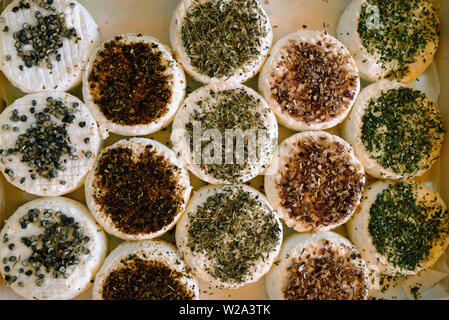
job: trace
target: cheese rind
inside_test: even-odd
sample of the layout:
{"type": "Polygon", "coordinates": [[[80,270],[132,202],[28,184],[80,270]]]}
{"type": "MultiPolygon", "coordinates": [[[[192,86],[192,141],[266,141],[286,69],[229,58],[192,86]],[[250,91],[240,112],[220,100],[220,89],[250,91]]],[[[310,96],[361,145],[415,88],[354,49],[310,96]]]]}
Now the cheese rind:
{"type": "MultiPolygon", "coordinates": [[[[261,22],[262,28],[266,30],[266,36],[260,38],[259,51],[251,61],[240,67],[236,68],[231,76],[211,77],[201,72],[193,65],[187,53],[182,36],[182,27],[189,8],[206,3],[212,0],[182,0],[179,4],[172,17],[170,27],[170,36],[171,46],[175,52],[185,71],[197,81],[206,84],[219,81],[228,81],[242,83],[248,80],[258,73],[262,67],[272,42],[273,36],[272,28],[268,16],[263,8],[258,1],[255,1],[259,11],[258,15],[261,22]]],[[[219,0],[222,2],[230,2],[230,0],[219,0]]]]}
{"type": "MultiPolygon", "coordinates": [[[[86,178],[85,187],[85,192],[86,202],[94,217],[103,227],[107,232],[119,238],[126,240],[146,240],[160,237],[174,226],[180,218],[186,207],[190,196],[191,189],[189,176],[183,162],[176,156],[174,152],[162,144],[154,140],[145,138],[131,138],[121,140],[103,150],[98,157],[93,169],[86,178]],[[152,150],[159,156],[162,156],[165,162],[180,170],[177,172],[170,172],[179,182],[180,186],[184,187],[182,194],[180,194],[181,199],[179,199],[182,203],[179,210],[173,218],[171,222],[159,230],[149,233],[128,233],[122,230],[115,220],[114,221],[105,208],[96,200],[96,196],[103,195],[104,191],[98,188],[97,184],[100,179],[98,172],[99,163],[104,155],[110,150],[121,148],[126,148],[132,150],[133,159],[137,162],[140,154],[142,154],[147,146],[153,146],[152,150]]],[[[146,213],[140,212],[137,214],[146,214],[151,215],[151,212],[146,213]]],[[[115,196],[113,194],[109,194],[110,198],[115,196]]],[[[161,201],[157,199],[153,201],[161,201]]]]}
{"type": "Polygon", "coordinates": [[[172,244],[162,240],[144,240],[146,241],[128,242],[124,242],[117,247],[108,255],[96,276],[92,291],[93,300],[103,300],[103,287],[112,271],[127,267],[123,263],[129,256],[135,256],[146,261],[154,261],[159,262],[176,272],[184,275],[178,279],[188,292],[192,292],[195,300],[199,300],[199,286],[197,280],[190,273],[187,267],[176,249],[172,244]]]}
{"type": "Polygon", "coordinates": [[[8,219],[0,234],[1,239],[5,239],[5,234],[9,240],[0,244],[0,256],[2,260],[14,254],[19,260],[7,274],[1,267],[2,276],[17,276],[17,278],[10,286],[15,292],[26,299],[49,300],[63,300],[72,299],[87,290],[106,256],[107,246],[105,234],[93,218],[85,206],[76,201],[67,198],[57,197],[42,198],[28,202],[17,209],[13,215],[8,219]],[[82,245],[90,251],[87,255],[82,253],[78,255],[80,261],[70,273],[68,279],[61,276],[54,278],[53,273],[55,269],[51,268],[50,272],[45,272],[45,267],[41,264],[39,273],[44,275],[42,286],[36,286],[37,272],[33,272],[30,276],[26,275],[29,269],[34,269],[30,261],[26,266],[23,262],[32,254],[31,248],[26,246],[22,241],[23,236],[29,238],[34,235],[44,234],[45,228],[39,225],[39,222],[31,223],[24,229],[21,225],[20,219],[33,209],[60,211],[68,218],[74,218],[74,222],[79,224],[84,231],[84,235],[90,237],[89,241],[82,245]],[[13,252],[10,247],[12,243],[15,247],[13,252]],[[19,272],[22,267],[25,272],[19,272]]]}
{"type": "Polygon", "coordinates": [[[18,6],[20,0],[13,0],[6,8],[0,16],[4,18],[4,22],[0,22],[0,29],[9,28],[9,32],[0,32],[0,69],[14,86],[27,93],[46,91],[67,91],[81,83],[82,72],[91,53],[99,43],[99,34],[97,25],[87,10],[77,0],[62,0],[54,1],[52,6],[56,9],[57,13],[63,13],[65,17],[67,28],[75,28],[78,38],[62,39],[63,46],[58,51],[62,58],[58,62],[53,56],[50,60],[54,68],[47,68],[45,61],[39,66],[26,67],[15,47],[15,41],[12,34],[22,29],[25,22],[33,26],[36,22],[35,12],[40,11],[43,16],[55,13],[41,8],[33,1],[28,1],[30,9],[23,9],[13,12],[13,8],[18,6]],[[18,68],[22,64],[23,72],[18,68]]]}
{"type": "MultiPolygon", "coordinates": [[[[28,95],[18,99],[0,114],[0,147],[3,151],[0,156],[0,169],[9,183],[29,193],[41,196],[57,196],[72,192],[82,185],[86,176],[91,169],[98,153],[102,142],[100,138],[97,123],[85,105],[77,98],[69,94],[60,92],[52,93],[39,93],[28,95]],[[66,151],[57,162],[61,164],[60,168],[53,168],[47,158],[46,165],[56,170],[56,177],[49,179],[37,173],[35,166],[27,162],[22,162],[22,157],[28,154],[27,150],[9,154],[8,149],[17,149],[16,142],[29,130],[36,125],[36,118],[40,112],[49,117],[58,127],[64,127],[67,132],[67,143],[76,150],[74,157],[69,156],[66,151]],[[71,109],[74,103],[78,106],[73,109],[73,119],[56,118],[55,115],[45,112],[50,98],[61,101],[71,109]],[[16,109],[19,116],[24,116],[25,120],[12,121],[12,115],[16,109]],[[34,108],[34,112],[30,111],[34,108]]],[[[42,147],[42,156],[55,155],[54,150],[48,150],[42,147]]],[[[60,141],[46,141],[49,143],[60,143],[60,141]]],[[[39,141],[40,145],[44,145],[45,141],[39,141]]],[[[29,139],[36,139],[35,135],[29,139]]],[[[31,145],[35,143],[27,140],[31,145]]],[[[35,151],[33,156],[38,155],[35,151]]],[[[46,133],[51,136],[50,132],[46,133]]]]}

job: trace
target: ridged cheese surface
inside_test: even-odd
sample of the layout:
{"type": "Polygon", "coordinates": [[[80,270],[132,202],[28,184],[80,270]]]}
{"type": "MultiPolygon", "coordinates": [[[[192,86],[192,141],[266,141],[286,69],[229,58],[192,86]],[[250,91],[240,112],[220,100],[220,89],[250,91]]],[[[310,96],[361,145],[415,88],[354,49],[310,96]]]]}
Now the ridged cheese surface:
{"type": "Polygon", "coordinates": [[[98,27],[90,14],[77,0],[62,0],[52,1],[56,12],[48,11],[40,7],[33,1],[27,1],[30,5],[30,9],[21,9],[16,12],[11,11],[19,4],[20,0],[16,0],[9,4],[0,16],[0,29],[9,28],[9,32],[0,32],[0,69],[15,86],[24,92],[29,93],[44,91],[68,91],[81,82],[82,72],[91,53],[98,44],[99,40],[98,27]],[[25,23],[33,25],[37,23],[35,16],[35,11],[40,11],[43,16],[64,12],[67,28],[76,28],[77,38],[63,38],[63,45],[58,52],[61,56],[60,62],[56,60],[54,54],[50,60],[53,66],[52,70],[47,67],[45,61],[39,66],[26,67],[15,47],[15,41],[12,34],[22,29],[25,23]],[[23,65],[23,72],[18,68],[23,65]],[[11,58],[7,62],[7,56],[11,58]],[[70,6],[71,2],[75,6],[70,6]]]}
{"type": "Polygon", "coordinates": [[[67,198],[57,197],[55,198],[41,198],[27,203],[20,207],[16,211],[7,221],[0,234],[2,241],[0,245],[0,257],[9,259],[12,254],[17,258],[17,263],[9,263],[10,270],[7,274],[3,267],[0,271],[4,277],[9,276],[18,278],[9,286],[19,295],[29,300],[66,300],[74,298],[85,291],[90,285],[102,263],[106,255],[107,245],[105,234],[84,205],[67,198]],[[21,241],[24,236],[28,238],[44,234],[45,228],[39,225],[39,221],[35,223],[31,223],[24,229],[21,225],[20,219],[33,209],[38,209],[42,211],[39,219],[43,217],[43,210],[59,211],[79,224],[84,231],[84,235],[90,237],[89,241],[82,245],[89,250],[89,254],[82,253],[77,255],[79,262],[72,271],[68,265],[69,277],[65,279],[60,273],[56,279],[52,274],[56,269],[52,267],[46,272],[45,267],[40,264],[40,272],[35,272],[32,263],[24,264],[32,254],[32,250],[21,241]],[[35,284],[38,279],[37,273],[44,274],[43,283],[39,286],[35,284]],[[30,277],[26,274],[29,270],[33,271],[30,277]],[[9,242],[4,242],[5,235],[9,238],[9,242]],[[15,244],[14,250],[9,249],[11,244],[15,244]]]}
{"type": "Polygon", "coordinates": [[[110,274],[114,271],[122,268],[126,268],[125,262],[128,257],[135,256],[143,260],[159,262],[176,272],[183,274],[183,276],[177,280],[185,287],[186,291],[191,292],[195,298],[195,300],[199,300],[199,286],[197,281],[190,273],[175,247],[171,244],[162,240],[145,240],[147,241],[125,242],[121,244],[112,251],[105,260],[103,265],[96,276],[92,291],[92,296],[94,300],[103,300],[103,288],[110,274]]]}
{"type": "MultiPolygon", "coordinates": [[[[77,98],[69,94],[60,92],[52,93],[38,93],[25,96],[17,100],[3,111],[0,116],[0,147],[3,151],[0,156],[0,169],[9,183],[29,193],[41,196],[59,196],[73,191],[82,185],[86,176],[92,167],[101,145],[101,141],[97,124],[86,106],[77,98]],[[26,154],[21,152],[21,145],[17,145],[20,135],[26,135],[28,130],[36,125],[36,118],[40,112],[46,115],[59,127],[65,126],[67,133],[67,144],[76,150],[73,158],[64,152],[58,162],[66,168],[55,168],[52,164],[48,167],[56,170],[57,174],[55,178],[50,179],[36,172],[36,166],[27,162],[22,162],[22,157],[26,154]],[[48,104],[48,98],[61,101],[71,109],[74,103],[78,105],[73,110],[73,119],[71,123],[62,121],[65,119],[45,112],[48,104]],[[26,121],[19,120],[14,122],[11,118],[16,109],[19,116],[25,116],[26,121]],[[19,149],[17,153],[9,154],[8,149],[19,149]],[[30,111],[34,108],[34,112],[30,111]]],[[[40,146],[43,154],[49,153],[54,155],[56,151],[40,146]]],[[[24,139],[32,145],[34,137],[24,139]]],[[[37,157],[38,151],[34,150],[34,156],[37,157]]],[[[51,139],[49,132],[46,139],[51,139]]],[[[41,141],[41,146],[45,143],[41,141]]]]}
{"type": "Polygon", "coordinates": [[[108,132],[128,136],[133,136],[148,135],[165,127],[171,122],[184,98],[186,87],[186,81],[184,72],[180,65],[173,57],[169,48],[163,44],[158,39],[148,36],[133,34],[125,34],[119,37],[118,43],[126,45],[138,43],[146,44],[149,46],[155,46],[149,50],[161,55],[161,61],[167,68],[164,73],[169,79],[168,82],[170,92],[170,96],[167,102],[167,110],[164,115],[160,116],[153,121],[147,124],[138,124],[130,125],[120,124],[106,117],[102,110],[102,106],[95,103],[96,98],[100,97],[103,93],[101,90],[96,88],[92,89],[89,77],[98,58],[104,50],[104,45],[115,40],[113,39],[109,40],[104,43],[93,52],[89,61],[83,74],[83,97],[87,106],[99,123],[103,135],[107,136],[108,132]]]}
{"type": "MultiPolygon", "coordinates": [[[[85,188],[86,203],[94,216],[107,232],[119,238],[127,240],[145,240],[159,237],[172,228],[178,221],[187,205],[191,193],[190,179],[182,161],[178,159],[173,151],[157,141],[145,138],[132,138],[121,140],[102,150],[92,170],[86,179],[85,188]],[[147,146],[152,146],[154,151],[158,156],[162,156],[165,161],[174,167],[180,169],[177,173],[172,170],[170,174],[174,175],[180,185],[184,187],[184,190],[180,196],[182,201],[182,205],[170,223],[159,230],[149,233],[126,233],[111,217],[102,205],[95,199],[106,193],[109,197],[116,197],[117,195],[111,194],[107,194],[107,190],[103,190],[98,187],[98,184],[101,179],[98,172],[99,163],[106,153],[115,149],[124,148],[132,150],[132,157],[137,163],[139,160],[139,156],[145,152],[147,146]]],[[[157,188],[154,190],[150,188],[155,186],[147,186],[147,197],[152,191],[157,193],[157,188]]],[[[155,198],[155,201],[170,201],[166,199],[155,198]]],[[[136,214],[146,214],[151,215],[151,212],[139,212],[136,214]]],[[[130,190],[130,195],[133,191],[134,190],[130,190]]]]}

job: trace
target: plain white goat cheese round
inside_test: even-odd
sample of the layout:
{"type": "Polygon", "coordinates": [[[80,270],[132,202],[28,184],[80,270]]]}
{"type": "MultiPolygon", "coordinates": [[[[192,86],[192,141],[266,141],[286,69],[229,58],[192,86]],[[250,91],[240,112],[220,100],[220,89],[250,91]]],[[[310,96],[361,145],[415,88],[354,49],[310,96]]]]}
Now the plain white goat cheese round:
{"type": "Polygon", "coordinates": [[[127,136],[148,135],[169,125],[177,111],[184,98],[186,89],[186,81],[183,69],[173,57],[169,48],[163,44],[157,39],[139,34],[125,34],[106,41],[94,51],[83,75],[83,96],[86,104],[98,122],[103,131],[127,136]]]}

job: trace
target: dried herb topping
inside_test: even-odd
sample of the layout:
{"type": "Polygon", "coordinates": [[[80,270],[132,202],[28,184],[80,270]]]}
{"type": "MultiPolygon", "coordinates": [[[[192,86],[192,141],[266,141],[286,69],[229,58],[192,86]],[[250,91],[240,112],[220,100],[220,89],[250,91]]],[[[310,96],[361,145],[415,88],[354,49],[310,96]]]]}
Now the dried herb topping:
{"type": "Polygon", "coordinates": [[[106,279],[102,289],[102,297],[106,300],[193,300],[195,297],[194,292],[185,286],[181,280],[185,275],[170,268],[164,263],[157,261],[145,260],[135,255],[131,255],[121,261],[121,266],[111,272],[106,279]]]}
{"type": "Polygon", "coordinates": [[[265,261],[276,248],[281,240],[281,231],[273,213],[259,198],[240,187],[233,186],[232,188],[226,187],[212,195],[193,211],[187,213],[190,220],[188,228],[188,244],[193,254],[204,254],[211,262],[210,267],[207,271],[215,278],[224,282],[241,283],[252,277],[251,271],[261,261],[265,261]]]}
{"type": "Polygon", "coordinates": [[[368,103],[362,118],[361,139],[371,158],[379,162],[383,167],[391,170],[397,174],[410,176],[414,176],[418,171],[429,168],[427,163],[432,153],[441,145],[445,133],[440,112],[437,106],[427,98],[423,92],[406,87],[383,91],[380,97],[371,99],[368,103]]]}
{"type": "Polygon", "coordinates": [[[390,185],[378,194],[370,209],[369,230],[373,244],[376,248],[377,252],[383,256],[396,267],[412,271],[419,267],[429,256],[431,248],[439,244],[444,244],[449,235],[449,215],[447,209],[443,209],[441,203],[436,198],[431,201],[418,200],[416,194],[420,189],[419,184],[400,182],[390,185]]]}
{"type": "Polygon", "coordinates": [[[115,228],[127,234],[135,235],[153,233],[158,231],[170,224],[183,207],[184,203],[184,194],[186,186],[179,180],[180,168],[170,163],[164,156],[159,154],[152,145],[147,145],[140,154],[135,155],[132,149],[124,146],[120,146],[108,149],[101,155],[95,173],[94,191],[93,197],[104,213],[113,221],[115,228]]]}
{"type": "Polygon", "coordinates": [[[267,25],[268,21],[259,4],[256,0],[219,0],[201,1],[195,0],[187,10],[181,29],[183,45],[192,65],[201,73],[210,77],[223,78],[229,78],[241,67],[244,71],[256,63],[262,53],[269,49],[262,47],[262,38],[266,37],[269,31],[267,25]]]}
{"type": "Polygon", "coordinates": [[[291,153],[284,167],[279,170],[281,177],[277,187],[282,206],[288,213],[290,217],[311,228],[311,231],[343,221],[354,212],[356,206],[360,200],[364,182],[364,175],[362,171],[355,167],[346,147],[337,141],[330,141],[325,135],[317,139],[306,137],[301,139],[293,145],[295,149],[291,153]]]}
{"type": "Polygon", "coordinates": [[[388,71],[386,78],[401,80],[410,70],[410,65],[414,63],[417,57],[424,55],[427,47],[431,42],[438,46],[440,34],[440,29],[437,9],[433,7],[431,1],[425,0],[392,1],[380,0],[368,0],[362,5],[358,25],[358,33],[366,50],[371,54],[379,57],[384,69],[388,71]],[[368,21],[372,22],[370,17],[373,15],[373,6],[378,7],[380,27],[369,27],[368,21]]]}
{"type": "Polygon", "coordinates": [[[344,254],[342,254],[342,250],[337,251],[336,249],[329,245],[329,241],[323,239],[318,247],[314,248],[306,248],[299,258],[294,259],[292,264],[288,269],[288,280],[284,292],[284,297],[288,300],[362,300],[366,299],[367,293],[367,285],[363,267],[359,266],[357,260],[361,260],[361,255],[355,253],[349,248],[345,247],[344,254]]]}
{"type": "Polygon", "coordinates": [[[105,43],[103,48],[97,54],[90,74],[88,79],[92,98],[107,119],[121,125],[145,125],[156,121],[166,114],[171,100],[173,75],[168,72],[172,63],[166,59],[158,45],[154,43],[138,42],[124,43],[122,37],[118,37],[105,43]]]}
{"type": "Polygon", "coordinates": [[[39,227],[39,232],[19,239],[15,239],[13,234],[4,234],[3,243],[8,245],[10,252],[9,257],[3,257],[4,270],[6,275],[5,278],[8,284],[12,284],[18,280],[17,284],[21,287],[29,285],[42,286],[47,278],[61,278],[68,279],[79,263],[82,258],[90,254],[89,245],[91,241],[90,237],[86,235],[84,230],[79,223],[72,217],[68,216],[61,211],[57,211],[50,209],[33,208],[20,218],[19,222],[22,229],[27,229],[30,223],[39,227]],[[20,246],[25,246],[30,249],[28,255],[23,256],[15,254],[15,250],[19,244],[12,242],[20,240],[20,246]]]}
{"type": "MultiPolygon", "coordinates": [[[[200,100],[196,101],[196,108],[190,115],[189,120],[185,126],[187,138],[190,143],[190,149],[192,153],[197,152],[201,153],[207,146],[211,146],[214,141],[215,137],[206,135],[207,130],[218,130],[223,138],[219,142],[222,148],[220,161],[205,164],[205,159],[202,159],[201,168],[207,174],[212,176],[217,179],[226,180],[230,182],[241,182],[242,176],[248,173],[252,164],[249,160],[249,141],[248,136],[244,136],[244,147],[243,154],[238,153],[237,138],[238,131],[244,133],[248,130],[253,130],[253,132],[259,135],[264,135],[268,139],[266,114],[270,110],[266,110],[261,107],[261,101],[240,88],[240,89],[225,90],[216,92],[211,90],[209,95],[200,100]],[[227,131],[237,134],[233,139],[232,150],[234,150],[231,163],[226,161],[226,145],[227,131]],[[197,150],[194,141],[194,123],[198,121],[201,125],[201,150],[197,150]]],[[[269,145],[260,144],[255,147],[263,149],[257,150],[257,158],[262,154],[272,153],[269,145]],[[261,150],[267,150],[263,153],[261,150]]]]}
{"type": "Polygon", "coordinates": [[[274,69],[271,90],[273,96],[283,111],[287,113],[292,117],[308,124],[325,122],[334,119],[351,106],[358,87],[358,75],[355,70],[348,67],[352,56],[342,54],[338,44],[324,40],[313,43],[309,43],[290,40],[289,45],[284,47],[281,56],[274,69]]]}

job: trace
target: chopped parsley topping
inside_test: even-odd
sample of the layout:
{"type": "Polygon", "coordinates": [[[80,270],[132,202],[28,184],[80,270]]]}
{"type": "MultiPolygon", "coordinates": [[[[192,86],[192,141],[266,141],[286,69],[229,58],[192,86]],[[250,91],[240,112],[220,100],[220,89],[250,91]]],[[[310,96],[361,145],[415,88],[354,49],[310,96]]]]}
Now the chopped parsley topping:
{"type": "Polygon", "coordinates": [[[434,43],[437,47],[440,38],[438,13],[429,0],[412,0],[402,1],[380,0],[368,0],[362,6],[358,26],[358,33],[364,46],[369,54],[378,56],[383,66],[388,72],[385,78],[394,79],[402,79],[409,72],[410,65],[414,63],[416,57],[424,54],[429,43],[434,43]],[[374,14],[372,9],[375,5],[379,10],[380,27],[370,27],[368,22],[372,22],[371,18],[374,14]]]}
{"type": "Polygon", "coordinates": [[[436,148],[439,148],[443,140],[444,134],[443,122],[438,107],[428,99],[424,93],[407,87],[400,88],[384,91],[380,97],[369,101],[362,119],[363,120],[361,139],[370,156],[378,162],[385,168],[392,170],[395,174],[406,175],[412,177],[420,171],[428,168],[427,161],[436,148]]]}
{"type": "Polygon", "coordinates": [[[417,199],[416,193],[421,187],[415,183],[400,182],[390,185],[378,194],[370,209],[369,232],[372,237],[373,244],[379,253],[395,266],[405,270],[413,271],[429,258],[430,252],[433,247],[445,243],[449,235],[449,213],[436,198],[431,201],[426,201],[417,199]]]}

